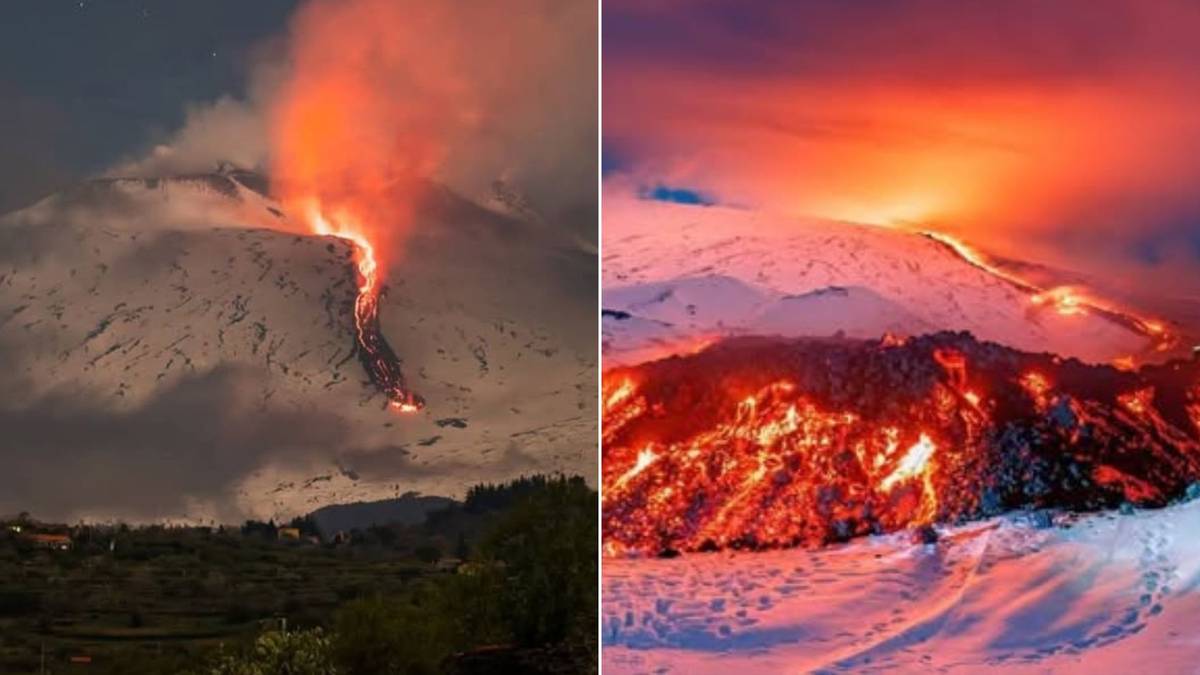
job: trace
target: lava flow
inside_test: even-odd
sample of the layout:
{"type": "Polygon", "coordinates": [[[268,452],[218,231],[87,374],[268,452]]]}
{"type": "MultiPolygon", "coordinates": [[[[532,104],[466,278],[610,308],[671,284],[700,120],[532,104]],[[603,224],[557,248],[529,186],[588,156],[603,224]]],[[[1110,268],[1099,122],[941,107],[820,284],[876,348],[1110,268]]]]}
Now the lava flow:
{"type": "Polygon", "coordinates": [[[316,234],[334,236],[347,241],[353,245],[358,278],[358,291],[354,308],[357,353],[372,383],[388,398],[390,406],[402,412],[417,412],[425,405],[423,399],[407,388],[399,360],[383,336],[379,326],[379,288],[377,263],[371,242],[355,228],[349,225],[353,221],[341,213],[334,219],[337,225],[332,224],[316,206],[310,208],[309,217],[316,234]]]}
{"type": "MultiPolygon", "coordinates": [[[[1043,288],[1006,271],[991,263],[986,256],[958,239],[935,231],[925,230],[920,233],[928,238],[941,244],[970,264],[1012,285],[1028,296],[1033,310],[1049,309],[1062,316],[1077,316],[1095,313],[1149,340],[1150,344],[1148,354],[1169,352],[1180,345],[1180,337],[1169,330],[1163,322],[1145,317],[1099,297],[1084,288],[1075,286],[1059,286],[1043,288]]],[[[1134,356],[1130,355],[1117,360],[1117,364],[1130,368],[1135,361],[1134,356]]]]}
{"type": "Polygon", "coordinates": [[[865,341],[826,339],[739,338],[722,342],[697,354],[609,371],[603,379],[603,521],[606,552],[818,545],[860,535],[986,516],[1017,508],[1099,509],[1121,505],[1160,506],[1180,496],[1200,475],[1200,360],[1178,361],[1133,372],[1021,352],[977,340],[965,333],[942,333],[918,338],[865,341]]]}

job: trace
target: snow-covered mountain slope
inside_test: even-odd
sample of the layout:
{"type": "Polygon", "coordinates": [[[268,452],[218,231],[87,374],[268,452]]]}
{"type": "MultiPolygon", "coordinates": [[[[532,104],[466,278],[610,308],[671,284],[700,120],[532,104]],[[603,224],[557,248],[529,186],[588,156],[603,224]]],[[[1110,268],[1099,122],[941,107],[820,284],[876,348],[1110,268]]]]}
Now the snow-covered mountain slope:
{"type": "Polygon", "coordinates": [[[1200,501],[1155,511],[1090,515],[1053,528],[1049,514],[1017,514],[946,530],[936,544],[913,544],[902,534],[856,540],[846,545],[821,549],[750,553],[689,554],[673,559],[606,559],[603,568],[603,660],[606,673],[967,673],[990,672],[1043,673],[1148,672],[1176,675],[1199,672],[1200,638],[1193,627],[1200,607],[1200,551],[1193,533],[1200,527],[1200,501]]]}
{"type": "Polygon", "coordinates": [[[378,499],[413,490],[453,496],[472,483],[536,471],[595,473],[595,257],[551,236],[553,229],[494,214],[435,186],[421,201],[402,251],[387,252],[380,316],[383,333],[402,360],[409,383],[429,404],[419,415],[401,415],[389,409],[353,355],[355,279],[351,247],[341,239],[303,235],[262,191],[265,182],[251,173],[225,172],[167,179],[106,179],[94,181],[0,219],[0,363],[9,374],[0,385],[0,456],[9,466],[0,480],[0,510],[31,509],[43,516],[224,518],[286,516],[329,503],[378,499]],[[57,483],[72,475],[70,491],[57,483]]]}
{"type": "Polygon", "coordinates": [[[3,216],[2,221],[9,225],[78,225],[88,229],[104,227],[123,230],[195,229],[210,230],[219,227],[276,227],[284,215],[276,203],[267,196],[267,180],[259,174],[222,165],[217,171],[161,178],[121,177],[98,178],[79,183],[19,211],[3,216]]]}
{"type": "Polygon", "coordinates": [[[830,221],[797,219],[738,209],[684,205],[606,194],[603,272],[603,308],[610,311],[602,323],[605,366],[632,363],[678,351],[689,351],[696,342],[727,335],[776,333],[788,336],[827,336],[841,332],[848,337],[876,338],[887,332],[919,333],[934,330],[968,330],[978,337],[1028,351],[1046,351],[1094,362],[1107,362],[1120,357],[1145,354],[1155,346],[1147,337],[1099,312],[1059,313],[1051,305],[1033,303],[1030,290],[973,263],[947,244],[913,232],[830,221]]]}

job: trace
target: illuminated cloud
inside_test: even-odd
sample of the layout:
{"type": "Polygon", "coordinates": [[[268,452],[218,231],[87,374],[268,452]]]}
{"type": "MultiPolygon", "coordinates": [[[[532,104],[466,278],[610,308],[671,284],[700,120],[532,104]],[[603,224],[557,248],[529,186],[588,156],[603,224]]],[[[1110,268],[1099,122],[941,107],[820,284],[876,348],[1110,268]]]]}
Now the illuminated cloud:
{"type": "Polygon", "coordinates": [[[965,237],[999,254],[1039,260],[1104,275],[1108,282],[1131,292],[1171,279],[1173,291],[1200,291],[1200,275],[1181,275],[1200,262],[1200,202],[1192,185],[1200,167],[1200,43],[1200,6],[1182,2],[963,2],[950,0],[756,3],[752,12],[739,2],[639,3],[616,0],[605,8],[604,139],[611,185],[684,185],[723,202],[779,211],[883,224],[919,221],[965,237]]]}

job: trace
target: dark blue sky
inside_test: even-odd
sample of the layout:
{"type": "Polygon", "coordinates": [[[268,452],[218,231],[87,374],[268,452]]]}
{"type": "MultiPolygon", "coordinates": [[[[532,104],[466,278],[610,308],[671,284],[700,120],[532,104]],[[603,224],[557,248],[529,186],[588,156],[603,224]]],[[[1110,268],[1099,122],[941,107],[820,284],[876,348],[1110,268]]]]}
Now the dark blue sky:
{"type": "Polygon", "coordinates": [[[270,38],[282,35],[297,0],[208,0],[193,2],[151,2],[127,0],[13,0],[0,9],[0,148],[0,213],[33,201],[66,182],[96,171],[161,140],[182,123],[185,105],[243,92],[254,54],[269,47],[270,38]]]}

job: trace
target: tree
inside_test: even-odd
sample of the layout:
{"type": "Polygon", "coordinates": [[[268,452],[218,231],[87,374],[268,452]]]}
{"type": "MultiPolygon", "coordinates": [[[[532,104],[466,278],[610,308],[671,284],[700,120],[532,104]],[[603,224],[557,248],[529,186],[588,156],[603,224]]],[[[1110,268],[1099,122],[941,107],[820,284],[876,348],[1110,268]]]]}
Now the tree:
{"type": "Polygon", "coordinates": [[[269,631],[260,634],[250,649],[242,653],[220,652],[206,675],[340,675],[332,659],[331,643],[320,628],[310,630],[289,632],[269,631]]]}
{"type": "Polygon", "coordinates": [[[258,536],[270,540],[274,540],[277,536],[277,528],[273,520],[271,520],[265,523],[260,521],[252,520],[246,520],[241,529],[243,536],[258,536]]]}
{"type": "Polygon", "coordinates": [[[451,651],[449,617],[437,611],[428,598],[419,596],[415,599],[386,600],[380,596],[351,601],[337,612],[334,623],[333,655],[344,675],[421,675],[437,673],[442,661],[451,651]],[[432,606],[417,604],[423,600],[432,606]]]}
{"type": "Polygon", "coordinates": [[[484,645],[510,644],[514,638],[505,605],[505,570],[502,565],[493,561],[472,561],[460,567],[457,574],[450,575],[440,580],[439,586],[440,615],[452,617],[450,642],[454,650],[466,650],[484,645]]]}
{"type": "Polygon", "coordinates": [[[295,517],[289,522],[288,526],[296,529],[304,536],[315,536],[320,537],[320,532],[315,521],[311,515],[299,516],[295,517]]]}
{"type": "Polygon", "coordinates": [[[423,545],[418,547],[414,550],[414,554],[419,560],[428,564],[436,563],[441,557],[441,552],[438,547],[431,545],[423,545]]]}
{"type": "Polygon", "coordinates": [[[503,604],[509,616],[514,637],[521,645],[534,646],[560,642],[573,635],[589,635],[594,631],[595,609],[597,605],[597,496],[580,477],[567,478],[560,476],[546,480],[544,488],[527,494],[485,539],[482,560],[492,560],[502,565],[506,573],[503,604]]]}

